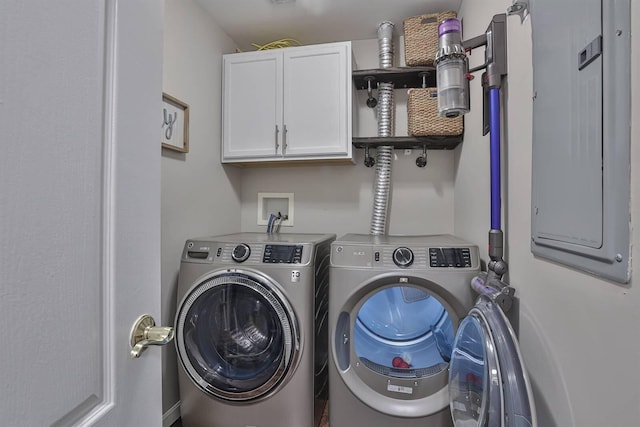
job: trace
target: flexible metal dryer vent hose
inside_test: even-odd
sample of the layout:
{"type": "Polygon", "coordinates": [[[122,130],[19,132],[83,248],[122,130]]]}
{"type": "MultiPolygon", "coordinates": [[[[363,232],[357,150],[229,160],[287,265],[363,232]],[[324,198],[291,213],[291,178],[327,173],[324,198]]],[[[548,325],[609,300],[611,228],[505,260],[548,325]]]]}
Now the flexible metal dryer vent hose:
{"type": "Polygon", "coordinates": [[[379,24],[378,31],[379,62],[380,68],[389,68],[393,67],[394,55],[393,39],[394,23],[387,21],[385,21],[379,24]]]}
{"type": "MultiPolygon", "coordinates": [[[[391,177],[393,154],[393,146],[381,146],[377,148],[376,173],[374,193],[373,210],[370,231],[371,235],[385,235],[389,206],[389,200],[391,188],[391,177]]],[[[394,136],[394,113],[395,109],[394,98],[394,83],[378,83],[378,136],[383,137],[394,136]]],[[[385,21],[379,25],[378,32],[379,58],[381,68],[389,68],[393,66],[393,23],[385,21]]]]}

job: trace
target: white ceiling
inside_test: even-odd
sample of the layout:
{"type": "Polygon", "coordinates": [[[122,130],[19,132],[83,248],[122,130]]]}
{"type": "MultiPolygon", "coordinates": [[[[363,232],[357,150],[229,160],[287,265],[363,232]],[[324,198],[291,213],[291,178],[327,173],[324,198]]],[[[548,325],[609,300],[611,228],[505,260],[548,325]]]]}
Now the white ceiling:
{"type": "Polygon", "coordinates": [[[371,39],[376,38],[378,25],[384,21],[394,22],[397,34],[401,34],[403,20],[407,17],[450,10],[458,11],[463,0],[296,0],[292,3],[276,4],[269,0],[196,0],[211,14],[215,22],[234,40],[242,51],[256,50],[250,43],[261,45],[284,38],[294,38],[304,45],[337,41],[371,39]]]}

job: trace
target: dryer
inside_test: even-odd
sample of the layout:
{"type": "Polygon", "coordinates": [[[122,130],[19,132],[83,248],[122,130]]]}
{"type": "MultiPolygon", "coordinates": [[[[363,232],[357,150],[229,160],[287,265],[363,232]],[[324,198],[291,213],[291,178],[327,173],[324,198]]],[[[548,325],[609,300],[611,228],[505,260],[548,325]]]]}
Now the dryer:
{"type": "Polygon", "coordinates": [[[392,425],[400,427],[452,426],[449,410],[448,363],[457,327],[472,305],[474,296],[468,282],[481,271],[477,247],[452,236],[382,236],[349,234],[333,242],[331,257],[329,319],[330,337],[330,400],[329,413],[331,427],[380,427],[392,425]]]}
{"type": "MultiPolygon", "coordinates": [[[[485,307],[474,306],[475,295],[469,284],[480,272],[480,261],[477,246],[450,235],[420,236],[384,236],[348,234],[332,243],[329,304],[330,384],[329,418],[331,427],[395,427],[453,426],[453,414],[458,424],[471,426],[500,425],[500,417],[496,415],[496,402],[508,400],[495,391],[489,404],[489,392],[498,377],[495,373],[500,364],[492,351],[507,341],[515,342],[514,333],[496,329],[492,337],[486,319],[491,318],[490,324],[506,328],[504,314],[494,305],[489,315],[485,309],[492,303],[481,297],[478,302],[485,307]],[[482,415],[493,410],[492,423],[482,424],[490,418],[482,415]],[[450,412],[450,381],[452,403],[450,412]]],[[[513,388],[519,392],[529,387],[521,364],[523,380],[513,388]]],[[[513,368],[517,363],[516,358],[508,357],[513,368]]],[[[516,411],[524,409],[515,403],[516,411]]]]}
{"type": "Polygon", "coordinates": [[[221,236],[191,239],[186,242],[182,255],[178,284],[178,304],[175,323],[175,340],[179,363],[179,380],[182,424],[186,427],[280,427],[284,426],[313,427],[318,424],[327,399],[328,324],[327,319],[328,302],[329,250],[336,235],[239,233],[221,236]]]}

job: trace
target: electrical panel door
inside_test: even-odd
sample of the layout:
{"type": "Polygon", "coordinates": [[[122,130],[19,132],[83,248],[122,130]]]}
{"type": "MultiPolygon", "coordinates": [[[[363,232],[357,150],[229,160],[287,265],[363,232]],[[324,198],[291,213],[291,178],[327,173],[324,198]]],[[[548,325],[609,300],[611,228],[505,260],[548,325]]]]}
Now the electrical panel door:
{"type": "Polygon", "coordinates": [[[533,79],[532,250],[535,254],[620,282],[628,282],[629,248],[629,214],[630,38],[630,1],[600,0],[536,0],[531,3],[533,43],[533,79]]]}

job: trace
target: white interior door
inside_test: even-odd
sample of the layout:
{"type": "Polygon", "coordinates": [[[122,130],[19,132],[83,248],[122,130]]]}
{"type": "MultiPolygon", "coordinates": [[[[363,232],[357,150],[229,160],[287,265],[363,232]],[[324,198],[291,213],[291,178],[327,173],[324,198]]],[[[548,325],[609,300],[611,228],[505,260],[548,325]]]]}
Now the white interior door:
{"type": "Polygon", "coordinates": [[[2,425],[21,426],[97,425],[102,426],[161,426],[161,380],[160,351],[153,349],[134,361],[129,357],[129,329],[140,314],[148,313],[160,319],[160,122],[162,83],[162,36],[164,3],[153,0],[29,0],[5,0],[0,3],[0,124],[3,151],[0,155],[0,283],[0,382],[4,391],[0,404],[2,425]]]}

